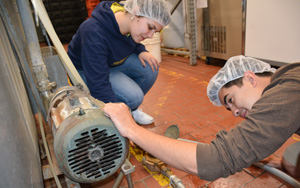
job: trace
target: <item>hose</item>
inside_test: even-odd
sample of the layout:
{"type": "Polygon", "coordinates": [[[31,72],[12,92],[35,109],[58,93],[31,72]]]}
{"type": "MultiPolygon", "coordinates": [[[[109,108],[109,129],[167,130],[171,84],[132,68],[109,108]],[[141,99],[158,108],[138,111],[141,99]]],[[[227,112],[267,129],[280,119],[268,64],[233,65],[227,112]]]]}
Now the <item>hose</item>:
{"type": "Polygon", "coordinates": [[[67,54],[57,35],[49,17],[45,7],[42,0],[31,0],[32,3],[35,11],[36,11],[42,23],[48,34],[49,35],[52,42],[55,47],[64,67],[70,78],[72,82],[75,86],[79,85],[83,87],[83,89],[86,93],[90,93],[88,88],[77,71],[71,60],[67,54]]]}
{"type": "MultiPolygon", "coordinates": [[[[265,165],[261,163],[253,163],[253,165],[269,172],[282,179],[291,185],[296,188],[300,188],[300,182],[299,182],[290,176],[280,170],[277,169],[267,165],[265,165]]],[[[178,140],[186,141],[189,142],[193,142],[197,143],[199,142],[184,139],[178,138],[178,140]]]]}
{"type": "Polygon", "coordinates": [[[253,163],[253,165],[269,172],[282,179],[291,185],[296,188],[300,188],[300,183],[296,180],[290,176],[280,170],[277,169],[261,163],[253,163]]]}

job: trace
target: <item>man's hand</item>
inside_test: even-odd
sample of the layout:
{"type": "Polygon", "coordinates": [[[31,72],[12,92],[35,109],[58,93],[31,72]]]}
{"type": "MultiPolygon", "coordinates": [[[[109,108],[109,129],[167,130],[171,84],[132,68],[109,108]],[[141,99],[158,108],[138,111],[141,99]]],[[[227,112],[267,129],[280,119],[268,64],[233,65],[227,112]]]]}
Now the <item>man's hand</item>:
{"type": "Polygon", "coordinates": [[[197,174],[197,158],[196,160],[197,143],[191,142],[180,141],[175,139],[166,137],[152,132],[142,127],[137,125],[131,115],[127,106],[123,103],[107,103],[104,107],[104,114],[112,119],[112,120],[122,136],[126,137],[131,140],[142,148],[167,164],[174,167],[189,173],[197,174]]]}
{"type": "Polygon", "coordinates": [[[138,57],[141,62],[144,68],[146,65],[145,61],[149,64],[153,72],[158,70],[159,64],[158,60],[150,53],[148,52],[141,52],[138,56],[138,57]]]}
{"type": "Polygon", "coordinates": [[[122,136],[127,137],[131,130],[134,130],[134,126],[138,126],[135,122],[129,110],[128,106],[123,103],[106,103],[103,109],[105,115],[111,118],[117,128],[122,136]]]}

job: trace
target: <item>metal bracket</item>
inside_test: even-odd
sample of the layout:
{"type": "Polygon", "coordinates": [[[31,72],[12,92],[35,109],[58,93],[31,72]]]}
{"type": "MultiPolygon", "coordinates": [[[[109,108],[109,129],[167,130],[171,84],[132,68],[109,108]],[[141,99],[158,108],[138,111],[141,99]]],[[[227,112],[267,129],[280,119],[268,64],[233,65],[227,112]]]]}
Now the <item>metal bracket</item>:
{"type": "Polygon", "coordinates": [[[124,175],[127,175],[135,171],[135,166],[130,163],[128,159],[126,159],[124,163],[121,167],[121,169],[124,175]]]}
{"type": "Polygon", "coordinates": [[[132,165],[128,159],[126,159],[124,163],[121,167],[121,170],[124,175],[126,175],[126,177],[128,185],[129,188],[133,188],[133,184],[132,180],[131,173],[134,172],[135,168],[136,167],[132,165]]]}

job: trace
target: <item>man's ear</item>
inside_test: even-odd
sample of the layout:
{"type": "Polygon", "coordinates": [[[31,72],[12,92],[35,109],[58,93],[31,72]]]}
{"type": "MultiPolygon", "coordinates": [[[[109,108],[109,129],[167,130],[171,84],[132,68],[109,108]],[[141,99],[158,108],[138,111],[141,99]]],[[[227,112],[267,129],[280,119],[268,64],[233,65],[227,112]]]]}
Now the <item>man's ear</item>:
{"type": "Polygon", "coordinates": [[[250,82],[253,86],[254,87],[258,86],[257,85],[257,81],[258,81],[256,74],[251,71],[246,71],[244,74],[244,79],[250,82]]]}

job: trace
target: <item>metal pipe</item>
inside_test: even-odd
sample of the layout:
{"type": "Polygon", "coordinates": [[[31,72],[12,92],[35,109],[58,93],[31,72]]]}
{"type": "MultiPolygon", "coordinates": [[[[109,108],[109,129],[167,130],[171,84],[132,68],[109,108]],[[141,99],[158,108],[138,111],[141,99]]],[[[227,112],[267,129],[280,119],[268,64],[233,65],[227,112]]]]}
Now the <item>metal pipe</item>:
{"type": "Polygon", "coordinates": [[[27,43],[29,47],[29,53],[32,60],[32,65],[35,66],[42,66],[44,65],[42,57],[40,50],[40,47],[38,42],[37,33],[35,29],[34,30],[35,26],[31,13],[31,12],[28,1],[21,0],[17,0],[18,9],[20,13],[20,16],[24,30],[27,43]]]}
{"type": "Polygon", "coordinates": [[[129,188],[133,188],[133,184],[131,174],[130,173],[126,175],[127,183],[128,181],[128,186],[129,188]]]}
{"type": "MultiPolygon", "coordinates": [[[[122,171],[123,170],[121,170],[118,175],[112,187],[113,188],[118,188],[121,183],[122,179],[123,179],[124,175],[122,171]]],[[[129,161],[130,157],[130,152],[128,152],[127,158],[129,161]]],[[[128,146],[128,151],[130,151],[130,146],[128,146]]]]}
{"type": "Polygon", "coordinates": [[[36,28],[33,19],[30,7],[28,1],[21,0],[17,0],[18,9],[20,14],[20,16],[24,30],[25,35],[27,44],[28,45],[29,53],[31,60],[33,70],[36,80],[38,89],[42,94],[44,104],[46,109],[47,109],[48,105],[51,95],[51,90],[54,85],[54,83],[50,83],[47,70],[41,54],[40,47],[37,36],[37,33],[35,29],[36,28]]]}
{"type": "Polygon", "coordinates": [[[43,3],[42,0],[31,0],[32,4],[48,34],[49,34],[51,40],[56,49],[59,56],[62,61],[62,63],[71,80],[74,85],[78,87],[82,87],[82,90],[86,92],[86,93],[90,93],[88,88],[80,76],[78,72],[67,54],[56,33],[48,15],[43,3]]]}
{"type": "Polygon", "coordinates": [[[124,176],[124,175],[122,171],[120,171],[112,187],[113,188],[118,188],[124,176]]]}
{"type": "Polygon", "coordinates": [[[190,52],[183,51],[171,49],[163,48],[161,48],[161,50],[167,53],[171,53],[176,54],[186,55],[190,56],[191,55],[190,52]]]}

